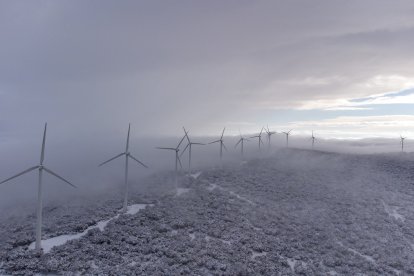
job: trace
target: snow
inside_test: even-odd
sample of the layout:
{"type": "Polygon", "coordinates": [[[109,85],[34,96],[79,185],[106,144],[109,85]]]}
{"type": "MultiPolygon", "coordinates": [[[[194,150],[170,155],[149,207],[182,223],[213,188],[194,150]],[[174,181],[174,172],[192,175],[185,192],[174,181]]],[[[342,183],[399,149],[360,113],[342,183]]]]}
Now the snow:
{"type": "MultiPolygon", "coordinates": [[[[78,239],[84,236],[91,230],[97,228],[101,231],[103,231],[109,222],[118,218],[119,218],[120,214],[118,214],[113,217],[109,219],[100,221],[96,224],[89,227],[81,233],[73,234],[62,235],[54,237],[41,241],[41,246],[44,253],[49,253],[53,247],[63,245],[72,240],[78,239]]],[[[131,215],[136,214],[140,210],[144,209],[149,204],[135,204],[127,207],[127,211],[126,214],[131,215]]],[[[35,249],[35,242],[33,242],[28,246],[31,250],[35,249]]]]}
{"type": "Polygon", "coordinates": [[[218,185],[213,183],[209,183],[207,188],[206,189],[210,191],[210,192],[219,187],[218,186],[218,185]]]}
{"type": "Polygon", "coordinates": [[[215,238],[208,235],[205,236],[205,241],[208,242],[210,242],[212,240],[216,240],[221,242],[222,243],[230,246],[232,244],[231,241],[226,240],[219,238],[215,238]]]}
{"type": "Polygon", "coordinates": [[[242,196],[235,192],[231,190],[221,187],[218,185],[213,183],[209,183],[208,186],[209,187],[206,187],[207,190],[212,191],[215,189],[218,189],[222,191],[227,192],[231,195],[239,199],[240,200],[244,201],[252,205],[255,205],[255,203],[247,198],[243,196],[242,196]]]}
{"type": "Polygon", "coordinates": [[[381,201],[384,207],[385,212],[391,217],[395,218],[393,219],[399,220],[403,222],[405,222],[405,217],[397,212],[398,208],[399,207],[392,207],[387,204],[382,200],[381,201]]]}
{"type": "Polygon", "coordinates": [[[58,237],[50,247],[61,244],[60,248],[42,256],[42,265],[38,266],[39,258],[33,251],[25,250],[33,236],[33,217],[1,221],[0,238],[0,261],[8,274],[33,274],[51,271],[56,274],[113,275],[124,275],[133,273],[137,275],[179,274],[266,275],[278,274],[285,275],[413,275],[412,261],[414,257],[414,185],[414,163],[401,162],[398,158],[379,156],[362,156],[287,150],[265,158],[252,160],[241,167],[238,163],[218,169],[204,169],[195,182],[188,178],[181,178],[178,189],[171,185],[170,174],[156,174],[141,182],[139,188],[131,187],[131,198],[138,203],[144,198],[149,202],[158,202],[154,207],[137,214],[145,206],[141,205],[129,206],[127,214],[120,214],[109,218],[104,216],[117,209],[121,201],[113,199],[113,194],[106,200],[89,200],[97,205],[85,202],[76,214],[70,206],[45,207],[45,234],[50,236],[58,233],[76,233],[58,237]],[[83,232],[77,233],[76,229],[87,229],[83,232]],[[100,221],[89,227],[91,221],[100,221]],[[95,231],[85,234],[94,227],[95,231]],[[116,223],[108,223],[116,218],[116,223]]]}
{"type": "MultiPolygon", "coordinates": [[[[151,205],[147,204],[133,204],[135,205],[131,205],[127,207],[127,211],[126,214],[133,215],[137,213],[141,210],[146,208],[148,206],[153,206],[150,204],[151,205]]],[[[119,216],[114,217],[116,218],[119,216]]]]}
{"type": "Polygon", "coordinates": [[[256,257],[260,257],[268,255],[267,254],[267,252],[262,252],[252,251],[252,255],[251,258],[253,261],[256,257]]]}
{"type": "Polygon", "coordinates": [[[176,194],[174,195],[179,196],[180,196],[184,194],[189,192],[191,190],[188,188],[177,188],[176,190],[176,194]]]}
{"type": "Polygon", "coordinates": [[[290,258],[286,258],[289,266],[291,269],[294,274],[295,272],[295,266],[297,262],[297,260],[290,258]]]}
{"type": "Polygon", "coordinates": [[[203,173],[201,171],[197,172],[189,175],[193,178],[196,179],[203,173]]]}
{"type": "Polygon", "coordinates": [[[375,264],[376,264],[376,262],[373,258],[372,256],[367,255],[363,254],[356,250],[352,248],[344,246],[342,242],[338,241],[337,243],[342,247],[343,247],[347,250],[361,257],[367,261],[372,263],[375,264]]]}
{"type": "Polygon", "coordinates": [[[244,201],[252,205],[254,205],[256,204],[247,198],[236,193],[232,191],[228,191],[230,194],[234,196],[240,200],[244,201]]]}

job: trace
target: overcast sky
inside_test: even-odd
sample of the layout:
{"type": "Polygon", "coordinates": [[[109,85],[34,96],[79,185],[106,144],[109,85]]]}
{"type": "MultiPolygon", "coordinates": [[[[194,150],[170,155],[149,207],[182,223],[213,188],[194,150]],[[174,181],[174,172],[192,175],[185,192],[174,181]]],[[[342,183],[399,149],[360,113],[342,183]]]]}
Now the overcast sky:
{"type": "Polygon", "coordinates": [[[0,140],[3,147],[18,137],[35,137],[38,141],[45,120],[57,134],[75,136],[75,132],[91,136],[125,132],[128,122],[132,122],[135,135],[151,136],[157,134],[174,135],[181,134],[181,126],[186,125],[195,135],[217,135],[225,125],[229,134],[258,131],[265,124],[277,131],[293,128],[297,133],[306,134],[312,129],[321,135],[336,137],[398,136],[402,134],[414,137],[414,1],[367,0],[343,1],[326,0],[280,1],[153,1],[12,1],[0,0],[0,140]]]}

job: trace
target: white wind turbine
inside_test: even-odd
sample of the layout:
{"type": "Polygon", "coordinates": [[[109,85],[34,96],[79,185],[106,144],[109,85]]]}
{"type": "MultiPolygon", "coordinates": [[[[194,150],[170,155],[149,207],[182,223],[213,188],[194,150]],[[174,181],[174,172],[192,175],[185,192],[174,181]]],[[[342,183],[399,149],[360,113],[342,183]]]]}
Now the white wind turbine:
{"type": "Polygon", "coordinates": [[[402,137],[400,134],[401,146],[401,151],[404,152],[404,144],[406,137],[402,137]]]}
{"type": "Polygon", "coordinates": [[[224,128],[221,135],[220,139],[209,143],[210,144],[216,143],[220,143],[220,160],[222,160],[223,151],[223,147],[226,151],[227,149],[225,145],[224,146],[223,138],[225,130],[225,128],[224,128]]]}
{"type": "Polygon", "coordinates": [[[261,136],[264,128],[263,126],[259,134],[260,135],[256,135],[249,138],[258,138],[258,142],[259,150],[261,149],[261,144],[264,145],[263,140],[262,142],[262,138],[261,136]]]}
{"type": "Polygon", "coordinates": [[[283,132],[286,136],[286,147],[289,147],[289,137],[290,133],[292,130],[287,131],[289,132],[283,132]]]}
{"type": "Polygon", "coordinates": [[[314,145],[316,138],[314,135],[314,133],[312,129],[312,134],[311,138],[312,142],[312,149],[314,149],[314,145]]]}
{"type": "Polygon", "coordinates": [[[40,163],[36,166],[30,168],[1,182],[0,183],[1,184],[20,176],[29,172],[37,169],[39,174],[38,175],[38,195],[37,210],[36,233],[35,250],[41,250],[41,246],[42,224],[42,208],[43,203],[42,192],[42,176],[44,171],[56,177],[66,183],[76,188],[76,186],[71,183],[49,169],[44,166],[43,164],[45,153],[46,132],[47,128],[47,123],[45,123],[43,139],[41,151],[40,163]]]}
{"type": "Polygon", "coordinates": [[[267,128],[265,130],[267,134],[268,140],[268,146],[269,150],[271,146],[271,136],[277,133],[278,132],[270,131],[268,126],[267,124],[267,128]]]}
{"type": "Polygon", "coordinates": [[[243,159],[244,156],[244,143],[245,141],[249,141],[249,139],[245,138],[241,135],[241,132],[240,134],[240,138],[236,144],[235,143],[235,147],[236,149],[239,144],[241,145],[241,155],[243,159]]]}
{"type": "Polygon", "coordinates": [[[130,158],[135,161],[139,164],[146,168],[148,168],[146,165],[130,154],[129,150],[129,146],[130,130],[130,124],[129,124],[127,137],[126,146],[125,152],[123,152],[108,160],[98,165],[101,166],[105,164],[122,156],[125,156],[125,177],[124,198],[123,207],[122,211],[125,212],[127,211],[128,197],[129,190],[128,179],[128,164],[129,158],[130,158]]]}
{"type": "Polygon", "coordinates": [[[188,131],[183,127],[183,128],[185,135],[186,139],[187,137],[187,142],[188,142],[186,146],[182,152],[181,155],[182,156],[187,149],[188,147],[189,153],[189,167],[188,172],[190,175],[191,171],[191,165],[192,149],[192,145],[206,145],[202,143],[200,143],[192,142],[189,137],[188,135],[188,131]]]}
{"type": "Polygon", "coordinates": [[[180,149],[179,148],[186,136],[184,135],[183,137],[178,144],[176,148],[168,147],[157,147],[157,149],[168,150],[176,151],[175,152],[175,181],[177,185],[178,177],[178,163],[182,169],[181,159],[180,161],[179,153],[178,155],[180,149]]]}

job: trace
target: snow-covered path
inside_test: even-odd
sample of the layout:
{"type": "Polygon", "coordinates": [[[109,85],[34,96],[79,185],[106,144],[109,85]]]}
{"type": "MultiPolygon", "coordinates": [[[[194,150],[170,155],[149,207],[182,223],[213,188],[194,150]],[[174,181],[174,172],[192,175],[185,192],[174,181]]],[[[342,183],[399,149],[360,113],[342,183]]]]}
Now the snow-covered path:
{"type": "MultiPolygon", "coordinates": [[[[100,221],[94,225],[89,227],[85,230],[79,233],[74,234],[62,235],[54,237],[41,241],[41,246],[44,253],[49,253],[53,247],[63,245],[69,241],[73,240],[78,239],[86,235],[90,230],[94,229],[98,229],[103,232],[108,223],[118,218],[120,214],[115,215],[115,216],[105,220],[100,221]]],[[[133,215],[139,211],[147,207],[149,204],[134,204],[127,207],[127,212],[124,214],[133,215]]],[[[32,242],[28,248],[32,250],[35,248],[35,242],[32,242]]]]}

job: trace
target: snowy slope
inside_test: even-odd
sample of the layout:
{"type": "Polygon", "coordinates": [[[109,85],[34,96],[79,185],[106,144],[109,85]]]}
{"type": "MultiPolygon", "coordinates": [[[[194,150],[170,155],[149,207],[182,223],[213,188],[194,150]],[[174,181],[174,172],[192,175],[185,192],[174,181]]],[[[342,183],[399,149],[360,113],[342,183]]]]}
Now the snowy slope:
{"type": "Polygon", "coordinates": [[[262,274],[271,275],[358,275],[405,275],[414,273],[414,164],[412,156],[352,155],[294,150],[280,150],[271,156],[220,169],[205,169],[195,177],[180,176],[179,187],[175,187],[170,174],[153,175],[134,188],[131,204],[153,203],[144,209],[136,208],[131,214],[117,215],[122,200],[104,198],[77,203],[72,206],[45,206],[44,239],[58,238],[69,234],[77,237],[50,249],[49,253],[40,256],[28,248],[33,241],[34,215],[2,218],[0,262],[5,273],[70,273],[131,275],[138,274],[155,275],[159,274],[240,275],[262,274]],[[105,227],[97,227],[104,220],[105,227]]]}

